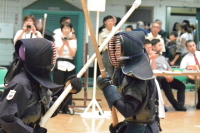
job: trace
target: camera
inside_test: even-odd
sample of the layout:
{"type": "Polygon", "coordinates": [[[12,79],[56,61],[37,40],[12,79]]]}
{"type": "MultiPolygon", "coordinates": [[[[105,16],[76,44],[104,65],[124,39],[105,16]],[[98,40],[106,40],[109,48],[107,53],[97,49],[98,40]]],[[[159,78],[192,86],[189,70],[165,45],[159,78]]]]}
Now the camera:
{"type": "Polygon", "coordinates": [[[31,25],[27,25],[27,28],[31,28],[31,25]]]}
{"type": "Polygon", "coordinates": [[[62,38],[62,40],[69,40],[67,39],[69,38],[66,37],[62,38]]]}

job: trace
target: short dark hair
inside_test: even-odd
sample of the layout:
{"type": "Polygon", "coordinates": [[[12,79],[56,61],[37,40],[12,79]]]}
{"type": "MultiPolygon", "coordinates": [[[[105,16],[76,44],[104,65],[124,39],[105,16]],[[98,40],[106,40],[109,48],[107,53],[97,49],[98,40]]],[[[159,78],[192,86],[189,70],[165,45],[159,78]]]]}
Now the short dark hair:
{"type": "Polygon", "coordinates": [[[151,42],[152,46],[155,46],[159,41],[160,43],[160,39],[152,39],[151,42]]]}
{"type": "Polygon", "coordinates": [[[187,48],[188,44],[188,43],[193,42],[195,42],[193,40],[189,40],[187,41],[186,41],[185,45],[187,48]]]}
{"type": "Polygon", "coordinates": [[[72,29],[72,24],[67,22],[61,23],[61,26],[60,27],[62,32],[62,29],[66,26],[72,29]]]}
{"type": "Polygon", "coordinates": [[[130,28],[133,32],[133,28],[132,25],[127,25],[126,28],[130,28]]]}
{"type": "Polygon", "coordinates": [[[24,22],[29,19],[32,19],[33,22],[35,22],[34,17],[33,15],[26,15],[25,17],[24,15],[23,22],[24,22]]]}
{"type": "Polygon", "coordinates": [[[175,31],[174,31],[169,34],[171,35],[175,35],[173,36],[178,37],[178,33],[175,31]]]}
{"type": "Polygon", "coordinates": [[[113,19],[113,16],[109,15],[105,17],[104,16],[103,23],[103,25],[105,21],[109,19],[113,19]]]}
{"type": "Polygon", "coordinates": [[[148,22],[144,22],[144,26],[149,26],[150,28],[150,23],[148,22]]]}
{"type": "Polygon", "coordinates": [[[151,41],[149,39],[145,39],[143,44],[146,45],[147,44],[151,44],[151,41]]]}
{"type": "Polygon", "coordinates": [[[70,21],[70,18],[65,16],[65,17],[60,18],[60,26],[61,24],[62,23],[67,20],[69,19],[70,21]]]}

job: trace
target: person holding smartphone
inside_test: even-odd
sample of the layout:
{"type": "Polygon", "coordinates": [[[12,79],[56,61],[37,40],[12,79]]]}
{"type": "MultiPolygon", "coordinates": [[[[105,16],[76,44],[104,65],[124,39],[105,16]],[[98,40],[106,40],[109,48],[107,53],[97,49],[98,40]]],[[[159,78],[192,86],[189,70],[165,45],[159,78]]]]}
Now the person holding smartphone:
{"type": "MultiPolygon", "coordinates": [[[[77,40],[73,38],[73,35],[72,24],[67,22],[63,22],[65,23],[61,23],[61,27],[62,35],[60,35],[54,34],[55,44],[58,55],[55,68],[53,72],[53,81],[58,84],[64,84],[67,78],[71,75],[75,74],[75,67],[73,58],[75,57],[77,48],[77,40]]],[[[72,96],[67,102],[63,102],[67,104],[63,105],[62,106],[61,111],[64,113],[69,113],[68,106],[72,104],[72,96]]]]}
{"type": "Polygon", "coordinates": [[[37,32],[34,24],[34,17],[30,15],[26,15],[25,17],[24,15],[23,21],[23,25],[22,29],[17,31],[14,37],[14,44],[15,44],[17,40],[21,39],[32,38],[42,38],[42,36],[40,32],[38,30],[37,32]]]}

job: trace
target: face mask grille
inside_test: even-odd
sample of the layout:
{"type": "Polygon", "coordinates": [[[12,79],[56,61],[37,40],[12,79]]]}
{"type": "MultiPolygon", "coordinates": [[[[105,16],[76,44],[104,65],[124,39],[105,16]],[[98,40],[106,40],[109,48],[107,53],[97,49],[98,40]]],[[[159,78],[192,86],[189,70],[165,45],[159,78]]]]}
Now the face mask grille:
{"type": "Polygon", "coordinates": [[[118,36],[113,36],[109,42],[108,45],[108,52],[110,60],[113,66],[115,66],[117,69],[120,65],[120,61],[119,59],[121,55],[121,42],[120,35],[116,35],[118,36]]]}
{"type": "MultiPolygon", "coordinates": [[[[52,48],[53,50],[52,61],[51,65],[52,63],[55,67],[57,55],[56,50],[55,44],[51,42],[52,48]]],[[[52,67],[52,69],[53,69],[53,68],[52,67]]]]}

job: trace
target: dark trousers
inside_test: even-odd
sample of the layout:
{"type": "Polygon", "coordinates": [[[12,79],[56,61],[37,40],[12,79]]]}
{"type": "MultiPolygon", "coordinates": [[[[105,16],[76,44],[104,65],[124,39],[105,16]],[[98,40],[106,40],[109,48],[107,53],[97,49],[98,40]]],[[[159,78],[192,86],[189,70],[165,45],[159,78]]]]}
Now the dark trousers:
{"type": "Polygon", "coordinates": [[[185,102],[185,85],[183,83],[176,79],[172,79],[174,80],[171,82],[166,82],[168,81],[164,78],[166,77],[159,77],[161,76],[157,77],[158,83],[159,81],[160,86],[163,90],[167,98],[174,108],[175,106],[176,108],[177,104],[181,106],[183,106],[185,102]],[[177,90],[177,100],[175,100],[175,99],[172,92],[172,88],[177,90]]]}
{"type": "MultiPolygon", "coordinates": [[[[57,62],[53,72],[53,81],[57,84],[59,84],[64,85],[69,76],[73,75],[74,73],[75,75],[75,70],[69,71],[71,72],[65,71],[61,71],[57,69],[57,62]]],[[[72,105],[72,95],[69,95],[66,102],[65,100],[62,102],[66,104],[64,105],[62,105],[62,111],[65,112],[68,110],[68,105],[72,105]]],[[[73,60],[66,59],[60,58],[58,58],[57,61],[68,61],[73,64],[74,64],[73,61],[73,60]]],[[[54,92],[56,91],[54,88],[54,92]]]]}

